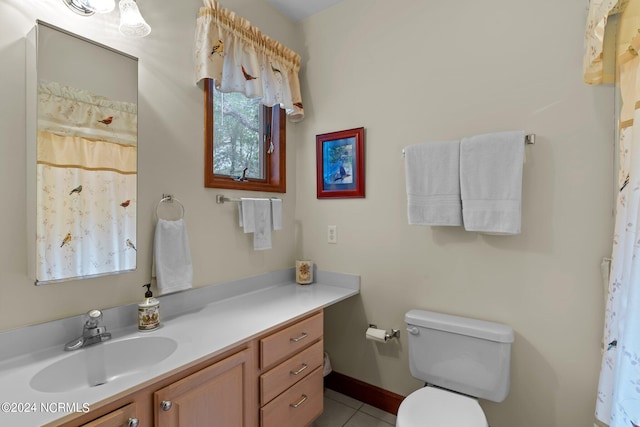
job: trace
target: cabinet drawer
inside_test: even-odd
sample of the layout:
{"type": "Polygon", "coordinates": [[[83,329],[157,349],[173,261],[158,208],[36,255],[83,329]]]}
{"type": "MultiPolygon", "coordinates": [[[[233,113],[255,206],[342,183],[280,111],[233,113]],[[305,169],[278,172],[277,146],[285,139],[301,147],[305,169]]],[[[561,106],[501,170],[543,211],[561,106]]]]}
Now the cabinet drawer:
{"type": "Polygon", "coordinates": [[[300,321],[293,325],[260,340],[260,348],[261,352],[260,359],[260,368],[264,369],[274,364],[308,346],[321,337],[323,332],[323,316],[321,312],[307,319],[300,321]]]}
{"type": "Polygon", "coordinates": [[[121,408],[115,410],[97,419],[86,424],[83,424],[82,427],[124,427],[137,425],[138,421],[136,407],[136,403],[132,403],[121,408]]]}
{"type": "Polygon", "coordinates": [[[294,384],[307,376],[323,363],[323,341],[321,340],[310,347],[295,355],[260,376],[260,402],[262,407],[282,392],[294,384]]]}
{"type": "Polygon", "coordinates": [[[276,398],[269,403],[260,410],[261,423],[261,427],[303,427],[309,424],[323,412],[323,389],[322,370],[320,367],[315,369],[312,373],[276,398]]]}

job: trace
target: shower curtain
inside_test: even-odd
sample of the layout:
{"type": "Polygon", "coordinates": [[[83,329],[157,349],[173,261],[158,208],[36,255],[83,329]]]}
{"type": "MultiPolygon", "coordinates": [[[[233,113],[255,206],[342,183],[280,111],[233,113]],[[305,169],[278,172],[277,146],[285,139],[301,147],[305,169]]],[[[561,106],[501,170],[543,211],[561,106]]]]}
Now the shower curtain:
{"type": "Polygon", "coordinates": [[[36,237],[36,277],[39,282],[62,280],[82,276],[91,276],[136,268],[136,248],[137,128],[137,105],[113,100],[87,91],[58,83],[41,81],[38,88],[38,125],[36,179],[36,204],[37,214],[36,237]]]}
{"type": "Polygon", "coordinates": [[[619,83],[623,105],[621,113],[620,124],[618,193],[610,275],[604,329],[604,344],[596,407],[596,418],[612,427],[632,427],[640,425],[640,61],[637,52],[640,48],[640,35],[636,35],[630,47],[618,60],[620,72],[619,83]]]}

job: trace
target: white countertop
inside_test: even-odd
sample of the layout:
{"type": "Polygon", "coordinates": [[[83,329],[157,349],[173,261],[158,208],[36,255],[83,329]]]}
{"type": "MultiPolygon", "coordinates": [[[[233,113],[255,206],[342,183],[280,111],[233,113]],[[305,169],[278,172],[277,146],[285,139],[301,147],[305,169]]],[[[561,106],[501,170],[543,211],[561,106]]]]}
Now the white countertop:
{"type": "MultiPolygon", "coordinates": [[[[214,353],[218,353],[292,319],[325,307],[359,293],[359,277],[318,271],[317,282],[310,285],[298,285],[293,282],[291,271],[282,273],[273,273],[231,283],[227,285],[214,285],[208,290],[198,289],[160,298],[161,328],[150,332],[139,332],[135,323],[116,329],[109,328],[109,318],[118,315],[131,321],[135,305],[105,316],[105,324],[112,335],[112,342],[136,336],[157,336],[173,338],[178,344],[177,349],[167,358],[143,371],[111,380],[100,386],[58,393],[39,392],[30,387],[30,380],[37,372],[55,362],[82,351],[64,352],[63,348],[71,320],[57,321],[0,334],[0,348],[5,347],[0,357],[0,426],[38,426],[68,415],[67,408],[91,406],[107,398],[214,353]],[[34,348],[33,342],[46,335],[48,345],[55,334],[65,338],[46,348],[34,348]],[[20,347],[12,354],[7,350],[7,346],[20,347]],[[202,302],[206,296],[210,302],[202,302]]],[[[79,315],[73,322],[76,337],[82,333],[82,321],[79,315]]]]}

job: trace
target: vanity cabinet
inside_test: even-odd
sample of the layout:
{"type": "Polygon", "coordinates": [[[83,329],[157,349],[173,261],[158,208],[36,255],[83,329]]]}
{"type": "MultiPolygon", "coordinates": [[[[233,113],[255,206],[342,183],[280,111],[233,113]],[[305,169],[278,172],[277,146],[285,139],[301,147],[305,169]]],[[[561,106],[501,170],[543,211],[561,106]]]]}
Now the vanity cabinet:
{"type": "Polygon", "coordinates": [[[251,427],[306,427],[323,412],[323,312],[317,311],[308,316],[290,321],[243,342],[239,342],[225,351],[199,360],[92,406],[90,413],[71,415],[46,425],[70,427],[251,427]]]}
{"type": "Polygon", "coordinates": [[[323,412],[323,378],[322,373],[323,351],[323,320],[322,311],[313,316],[290,325],[281,330],[260,339],[260,364],[261,368],[260,383],[260,427],[303,427],[308,425],[323,412]]]}
{"type": "Polygon", "coordinates": [[[226,358],[181,380],[161,389],[154,393],[155,421],[155,427],[225,426],[244,427],[252,427],[255,417],[247,395],[251,387],[247,384],[252,374],[249,370],[251,354],[250,350],[246,349],[232,356],[226,358]]]}

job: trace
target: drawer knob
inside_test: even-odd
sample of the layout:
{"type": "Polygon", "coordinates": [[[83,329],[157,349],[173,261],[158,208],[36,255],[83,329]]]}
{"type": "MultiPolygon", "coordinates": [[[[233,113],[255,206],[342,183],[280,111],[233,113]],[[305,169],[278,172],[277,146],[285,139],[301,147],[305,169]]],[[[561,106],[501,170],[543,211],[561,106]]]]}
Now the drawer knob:
{"type": "Polygon", "coordinates": [[[169,411],[172,407],[172,402],[170,401],[162,401],[160,405],[162,410],[165,411],[169,411]]]}
{"type": "Polygon", "coordinates": [[[139,420],[136,418],[129,418],[127,422],[127,427],[138,427],[139,423],[139,420]]]}
{"type": "Polygon", "coordinates": [[[303,394],[298,402],[290,404],[290,407],[294,408],[294,409],[299,407],[301,405],[308,399],[307,395],[305,395],[303,394]]]}
{"type": "Polygon", "coordinates": [[[296,343],[308,337],[308,334],[305,332],[303,332],[299,337],[295,338],[290,338],[290,342],[295,343],[296,343]]]}
{"type": "Polygon", "coordinates": [[[296,376],[300,374],[302,372],[308,368],[308,365],[304,363],[303,363],[301,368],[295,371],[290,371],[290,374],[296,376]]]}

